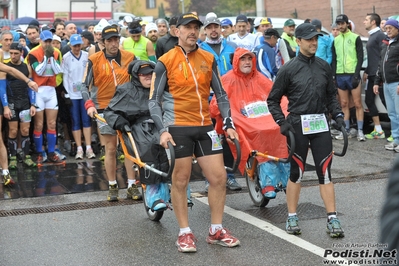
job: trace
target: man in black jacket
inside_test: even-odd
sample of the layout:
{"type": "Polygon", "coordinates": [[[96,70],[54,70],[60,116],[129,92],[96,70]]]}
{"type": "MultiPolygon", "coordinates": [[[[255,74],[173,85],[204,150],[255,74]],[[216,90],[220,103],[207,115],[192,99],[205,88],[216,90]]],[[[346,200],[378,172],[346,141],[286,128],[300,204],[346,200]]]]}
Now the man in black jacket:
{"type": "Polygon", "coordinates": [[[375,103],[375,95],[373,91],[374,82],[378,66],[379,61],[382,42],[386,37],[384,33],[379,28],[381,20],[380,16],[375,13],[368,13],[364,21],[365,28],[369,31],[370,36],[366,46],[367,52],[367,66],[364,72],[363,76],[363,80],[365,83],[368,79],[367,88],[365,92],[366,96],[365,101],[367,106],[369,110],[369,113],[373,120],[374,124],[374,130],[370,134],[366,134],[365,137],[368,139],[374,139],[385,138],[385,134],[381,126],[378,114],[378,110],[375,103]]]}
{"type": "Polygon", "coordinates": [[[267,101],[271,115],[279,126],[282,134],[288,136],[290,131],[294,133],[296,146],[291,163],[290,176],[287,187],[287,197],[288,217],[286,225],[287,234],[301,234],[296,213],[301,187],[300,182],[304,173],[307,154],[310,146],[315,164],[320,186],[320,192],[327,211],[327,231],[331,237],[343,237],[344,233],[336,216],[334,184],[331,182],[332,142],[326,116],[330,113],[340,128],[345,125],[342,111],[336,99],[336,89],[333,83],[331,69],[328,63],[322,59],[315,56],[319,33],[314,26],[308,23],[303,23],[295,31],[296,40],[300,50],[299,55],[281,67],[267,101]],[[281,110],[280,101],[283,96],[287,97],[289,101],[288,110],[289,114],[286,118],[281,110]]]}
{"type": "Polygon", "coordinates": [[[175,31],[178,17],[172,17],[169,22],[169,32],[164,36],[158,39],[155,52],[156,52],[156,58],[158,59],[164,54],[173,48],[178,42],[178,38],[176,35],[175,31]]]}
{"type": "Polygon", "coordinates": [[[398,120],[399,112],[399,97],[398,93],[399,89],[399,44],[398,40],[399,32],[399,22],[395,19],[389,19],[385,25],[386,34],[389,39],[383,46],[381,53],[377,74],[375,79],[373,89],[376,94],[378,93],[379,85],[383,82],[385,100],[389,117],[391,121],[391,133],[394,141],[384,147],[389,150],[394,150],[395,152],[399,152],[399,118],[398,120]]]}

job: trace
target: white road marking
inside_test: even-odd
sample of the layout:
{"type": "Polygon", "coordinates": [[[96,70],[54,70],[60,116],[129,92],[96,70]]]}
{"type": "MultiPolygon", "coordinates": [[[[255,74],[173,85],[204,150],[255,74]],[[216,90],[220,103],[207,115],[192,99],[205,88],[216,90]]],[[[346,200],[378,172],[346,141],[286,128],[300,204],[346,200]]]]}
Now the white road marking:
{"type": "MultiPolygon", "coordinates": [[[[322,248],[302,239],[297,236],[291,235],[287,233],[283,230],[275,226],[270,223],[257,218],[241,211],[225,206],[224,208],[224,212],[234,217],[252,225],[258,228],[282,239],[290,243],[308,251],[324,259],[333,260],[340,260],[344,261],[344,265],[348,265],[348,260],[344,258],[338,257],[334,257],[330,256],[324,257],[325,249],[322,248]]],[[[195,199],[209,206],[207,197],[204,197],[195,199]]],[[[350,265],[356,265],[355,263],[350,265]]],[[[339,265],[338,263],[334,265],[339,265]]]]}

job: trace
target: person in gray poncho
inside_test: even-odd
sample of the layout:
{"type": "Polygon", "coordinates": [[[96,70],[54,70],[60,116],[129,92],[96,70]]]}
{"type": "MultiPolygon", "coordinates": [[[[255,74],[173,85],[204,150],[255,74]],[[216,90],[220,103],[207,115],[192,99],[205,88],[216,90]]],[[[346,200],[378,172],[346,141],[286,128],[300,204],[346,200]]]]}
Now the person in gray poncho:
{"type": "MultiPolygon", "coordinates": [[[[168,172],[169,164],[168,159],[164,148],[159,145],[159,135],[158,131],[155,127],[150,115],[148,104],[152,74],[155,64],[149,61],[135,60],[128,66],[128,71],[131,76],[131,81],[118,86],[115,93],[108,106],[104,111],[104,116],[109,126],[122,132],[123,138],[130,155],[134,155],[133,151],[126,133],[125,126],[128,125],[131,129],[141,160],[150,165],[154,165],[157,169],[168,172]]],[[[165,209],[169,194],[168,187],[165,178],[140,168],[140,182],[146,184],[146,203],[153,211],[165,209]]]]}

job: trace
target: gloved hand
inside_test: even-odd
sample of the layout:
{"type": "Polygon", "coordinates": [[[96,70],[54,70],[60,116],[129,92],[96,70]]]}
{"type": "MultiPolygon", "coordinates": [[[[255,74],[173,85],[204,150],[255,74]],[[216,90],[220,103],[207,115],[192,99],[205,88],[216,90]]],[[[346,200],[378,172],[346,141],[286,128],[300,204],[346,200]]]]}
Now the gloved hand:
{"type": "Polygon", "coordinates": [[[344,127],[346,127],[344,119],[342,116],[340,116],[335,119],[336,123],[335,122],[334,126],[337,130],[341,130],[342,127],[346,128],[344,127]]]}
{"type": "Polygon", "coordinates": [[[280,133],[283,135],[288,137],[289,135],[289,131],[290,131],[295,134],[295,131],[291,124],[286,121],[284,121],[280,126],[280,133]]]}
{"type": "Polygon", "coordinates": [[[360,82],[360,80],[359,75],[356,75],[356,74],[352,76],[352,81],[351,79],[352,87],[353,89],[357,88],[360,82]]]}
{"type": "Polygon", "coordinates": [[[126,126],[130,127],[129,126],[129,121],[124,118],[120,116],[119,116],[115,123],[114,128],[114,129],[119,130],[124,133],[126,133],[125,125],[126,126]]]}
{"type": "Polygon", "coordinates": [[[45,54],[47,58],[53,57],[54,55],[54,49],[52,45],[48,45],[45,50],[45,54]]]}

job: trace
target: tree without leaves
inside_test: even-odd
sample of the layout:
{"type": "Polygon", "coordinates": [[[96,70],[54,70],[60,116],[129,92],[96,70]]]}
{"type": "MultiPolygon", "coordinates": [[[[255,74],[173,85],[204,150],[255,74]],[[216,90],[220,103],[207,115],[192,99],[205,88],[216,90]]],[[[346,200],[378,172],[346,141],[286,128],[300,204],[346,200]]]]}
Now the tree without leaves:
{"type": "Polygon", "coordinates": [[[214,12],[220,17],[225,16],[237,16],[237,15],[242,13],[246,10],[255,10],[256,8],[255,1],[249,0],[218,0],[218,3],[216,7],[214,12]]]}
{"type": "Polygon", "coordinates": [[[218,4],[218,0],[192,0],[190,5],[189,6],[188,11],[196,11],[198,15],[204,15],[204,16],[208,13],[214,11],[209,7],[217,6],[218,4]]]}

